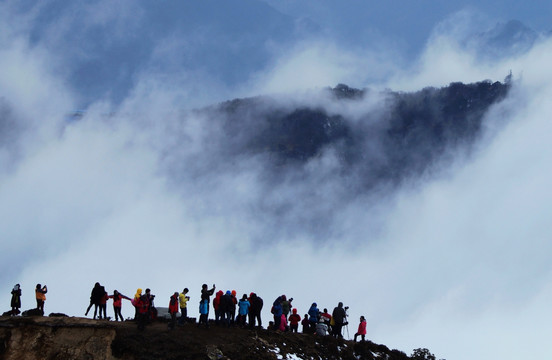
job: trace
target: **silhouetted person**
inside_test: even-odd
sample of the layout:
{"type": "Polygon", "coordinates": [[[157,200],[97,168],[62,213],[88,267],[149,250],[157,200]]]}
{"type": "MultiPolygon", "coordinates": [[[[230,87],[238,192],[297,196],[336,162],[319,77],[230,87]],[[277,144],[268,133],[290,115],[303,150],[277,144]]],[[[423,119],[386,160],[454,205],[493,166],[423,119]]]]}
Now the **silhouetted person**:
{"type": "Polygon", "coordinates": [[[107,307],[107,301],[109,297],[108,293],[105,291],[105,287],[101,285],[99,304],[100,313],[99,314],[99,319],[107,319],[107,311],[106,313],[107,307]],[[103,318],[102,316],[103,313],[103,318]]]}
{"type": "Polygon", "coordinates": [[[338,306],[333,310],[332,316],[334,323],[332,327],[333,336],[337,338],[342,338],[342,328],[344,324],[345,326],[346,315],[346,311],[343,307],[343,303],[339,302],[338,306]]]}
{"type": "MultiPolygon", "coordinates": [[[[102,291],[102,287],[99,282],[96,282],[91,292],[90,301],[90,303],[85,313],[86,317],[92,306],[94,306],[94,314],[93,318],[96,319],[97,313],[97,311],[100,305],[100,300],[103,295],[102,291]]],[[[100,319],[101,317],[101,310],[100,312],[100,319]]]]}
{"type": "Polygon", "coordinates": [[[137,320],[138,330],[144,330],[145,326],[147,322],[149,304],[148,299],[145,295],[141,295],[135,300],[135,304],[137,311],[137,320]]]}
{"type": "Polygon", "coordinates": [[[151,290],[148,288],[146,288],[145,293],[146,299],[147,297],[148,307],[148,315],[147,320],[149,321],[157,318],[157,310],[154,305],[154,301],[155,295],[151,294],[151,290]]]}
{"type": "Polygon", "coordinates": [[[182,293],[179,294],[179,303],[181,314],[181,318],[180,316],[179,323],[180,325],[185,324],[183,323],[187,321],[187,303],[190,299],[190,297],[186,295],[189,291],[189,289],[188,288],[184,288],[182,293]]]}
{"type": "Polygon", "coordinates": [[[249,326],[251,327],[255,327],[257,321],[259,327],[262,327],[261,315],[261,311],[263,307],[263,301],[261,297],[254,293],[251,293],[250,296],[249,301],[251,305],[249,311],[249,326]]]}
{"type": "Polygon", "coordinates": [[[179,306],[179,293],[175,292],[170,298],[169,304],[168,311],[171,317],[171,319],[168,326],[170,329],[174,329],[176,324],[176,316],[178,312],[179,306]]]}
{"type": "Polygon", "coordinates": [[[35,291],[36,300],[37,304],[37,309],[42,311],[43,314],[44,312],[44,304],[46,299],[47,287],[46,285],[42,286],[41,284],[37,284],[35,291]]]}
{"type": "Polygon", "coordinates": [[[200,318],[198,324],[199,328],[200,324],[205,324],[206,327],[209,327],[208,320],[209,308],[210,296],[214,294],[215,289],[215,285],[214,283],[212,289],[208,290],[207,284],[203,284],[202,286],[200,304],[200,318]]]}
{"type": "Polygon", "coordinates": [[[20,284],[16,284],[11,292],[12,297],[11,299],[12,317],[20,313],[19,309],[21,306],[21,293],[20,284]]]}

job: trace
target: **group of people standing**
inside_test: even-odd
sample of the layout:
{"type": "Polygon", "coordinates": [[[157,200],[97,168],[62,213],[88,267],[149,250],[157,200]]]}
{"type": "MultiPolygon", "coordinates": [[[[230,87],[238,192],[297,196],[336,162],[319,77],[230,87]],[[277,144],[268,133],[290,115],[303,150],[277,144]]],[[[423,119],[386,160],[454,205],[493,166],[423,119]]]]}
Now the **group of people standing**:
{"type": "MultiPolygon", "coordinates": [[[[20,284],[16,284],[11,292],[12,297],[10,302],[11,308],[10,315],[14,316],[20,314],[22,292],[20,284]]],[[[36,310],[43,314],[44,312],[44,305],[46,298],[46,294],[48,290],[46,285],[42,286],[41,284],[37,284],[35,290],[35,297],[37,305],[36,310]]]]}
{"type": "MultiPolygon", "coordinates": [[[[213,306],[215,314],[215,324],[229,327],[235,324],[242,327],[246,326],[247,318],[250,327],[255,327],[256,323],[260,327],[262,326],[261,313],[263,306],[263,299],[252,292],[248,295],[244,294],[238,302],[235,290],[223,292],[220,289],[216,294],[213,300],[213,306]]],[[[209,327],[208,319],[210,298],[214,293],[216,288],[214,284],[210,290],[206,284],[202,284],[201,297],[199,309],[200,315],[198,326],[204,325],[205,327],[209,327]]]]}
{"type": "MultiPolygon", "coordinates": [[[[342,327],[348,324],[347,317],[348,307],[344,307],[340,301],[330,316],[326,308],[322,313],[317,307],[317,303],[313,302],[303,320],[292,305],[293,298],[288,298],[284,295],[280,295],[273,303],[271,309],[274,318],[269,327],[275,330],[298,332],[299,322],[303,327],[303,333],[314,333],[320,335],[331,335],[337,338],[343,338],[342,327]]],[[[239,301],[235,290],[224,292],[220,290],[216,293],[212,303],[215,314],[215,324],[229,327],[233,325],[241,326],[262,327],[261,313],[263,306],[263,300],[256,293],[244,294],[239,301]]],[[[135,319],[139,329],[143,330],[148,321],[157,317],[157,310],[154,305],[154,296],[148,288],[143,295],[140,287],[132,299],[114,290],[112,295],[108,294],[104,287],[98,281],[93,287],[90,297],[90,303],[85,313],[86,317],[94,305],[94,314],[92,318],[107,319],[107,301],[112,298],[115,321],[124,320],[121,311],[123,299],[130,301],[135,308],[135,319]]],[[[178,324],[183,325],[188,319],[187,307],[189,299],[189,288],[184,288],[181,294],[177,292],[170,296],[168,310],[171,317],[169,328],[174,329],[177,322],[177,316],[179,309],[181,314],[178,324]]],[[[200,317],[197,326],[209,327],[209,319],[210,297],[215,294],[215,284],[210,290],[206,284],[202,284],[199,306],[200,317]]],[[[21,286],[17,283],[11,292],[12,296],[11,301],[12,315],[17,315],[21,306],[21,286]]],[[[37,309],[43,313],[47,290],[46,285],[37,284],[35,291],[37,305],[37,309]]],[[[355,342],[359,335],[364,342],[366,333],[366,319],[361,315],[358,330],[354,337],[355,342]]]]}
{"type": "Polygon", "coordinates": [[[122,299],[131,300],[130,298],[120,293],[115,289],[112,295],[110,295],[106,292],[105,287],[101,285],[98,281],[92,290],[90,298],[90,303],[85,313],[85,317],[94,305],[94,313],[93,318],[96,319],[97,314],[99,319],[107,319],[107,302],[109,299],[113,299],[113,306],[115,317],[115,321],[121,320],[122,321],[124,320],[121,313],[122,303],[122,299]],[[100,311],[98,316],[98,309],[100,311]]]}
{"type": "MultiPolygon", "coordinates": [[[[300,320],[303,327],[303,333],[315,333],[322,336],[330,334],[337,338],[343,338],[342,331],[343,326],[348,325],[347,316],[348,307],[344,307],[342,302],[339,302],[330,316],[326,308],[322,313],[318,308],[316,303],[313,302],[303,320],[297,313],[297,309],[292,309],[291,302],[294,298],[287,299],[285,295],[280,295],[274,302],[271,311],[274,316],[274,328],[283,331],[288,331],[297,332],[300,320]],[[293,313],[287,318],[291,308],[293,313]]],[[[364,342],[366,331],[366,323],[363,315],[360,320],[359,328],[355,336],[355,342],[358,335],[364,342]]]]}

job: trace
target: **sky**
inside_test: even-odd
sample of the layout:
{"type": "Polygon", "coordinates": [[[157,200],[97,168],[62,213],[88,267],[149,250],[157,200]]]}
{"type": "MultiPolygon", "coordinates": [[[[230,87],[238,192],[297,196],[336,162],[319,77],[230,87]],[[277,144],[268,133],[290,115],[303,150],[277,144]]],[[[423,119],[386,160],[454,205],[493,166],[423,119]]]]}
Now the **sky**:
{"type": "MultiPolygon", "coordinates": [[[[331,311],[340,300],[350,307],[349,335],[354,334],[360,314],[367,318],[368,339],[409,353],[415,348],[426,347],[440,359],[547,357],[547,334],[551,333],[552,269],[550,259],[551,176],[550,115],[552,42],[545,16],[552,6],[544,2],[496,1],[462,2],[450,1],[384,2],[290,1],[167,2],[168,11],[140,1],[93,2],[27,1],[0,1],[0,291],[7,307],[13,285],[21,283],[23,309],[34,307],[33,289],[37,283],[48,285],[46,311],[83,317],[95,281],[130,296],[139,288],[151,287],[158,305],[165,307],[172,292],[190,288],[190,317],[195,315],[202,283],[241,293],[257,292],[266,302],[263,320],[268,323],[270,304],[281,293],[294,298],[294,305],[304,314],[313,301],[331,311]],[[268,187],[262,157],[225,155],[224,129],[190,109],[239,97],[267,94],[286,106],[309,102],[354,116],[382,109],[377,93],[345,107],[317,94],[317,89],[342,83],[357,87],[411,91],[452,82],[501,81],[512,70],[513,88],[508,97],[485,114],[485,134],[469,158],[458,154],[433,175],[406,182],[395,190],[353,194],[343,177],[336,175],[337,157],[329,151],[307,163],[302,175],[268,187]],[[485,36],[475,36],[511,19],[519,20],[539,34],[529,48],[502,56],[482,56],[485,36]],[[299,217],[314,221],[319,212],[334,213],[326,239],[289,219],[299,217]],[[80,120],[71,119],[68,114],[77,109],[87,110],[80,120]]],[[[133,315],[130,303],[123,304],[123,316],[133,315]]]]}

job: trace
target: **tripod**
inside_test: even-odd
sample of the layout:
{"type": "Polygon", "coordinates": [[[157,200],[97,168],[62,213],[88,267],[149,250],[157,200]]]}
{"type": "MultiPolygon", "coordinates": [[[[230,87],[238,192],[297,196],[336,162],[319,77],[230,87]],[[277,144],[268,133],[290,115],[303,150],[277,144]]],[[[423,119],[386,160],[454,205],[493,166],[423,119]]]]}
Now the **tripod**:
{"type": "Polygon", "coordinates": [[[345,322],[346,326],[345,324],[347,331],[347,338],[350,339],[349,331],[348,326],[348,315],[347,313],[348,309],[346,309],[345,312],[345,322]]]}

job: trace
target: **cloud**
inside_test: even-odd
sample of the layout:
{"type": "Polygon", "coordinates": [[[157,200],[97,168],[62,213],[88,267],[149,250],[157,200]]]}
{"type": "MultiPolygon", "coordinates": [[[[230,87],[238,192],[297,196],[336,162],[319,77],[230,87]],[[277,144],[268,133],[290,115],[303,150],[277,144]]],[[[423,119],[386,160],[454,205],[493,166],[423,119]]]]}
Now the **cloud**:
{"type": "MultiPolygon", "coordinates": [[[[23,286],[23,309],[34,306],[32,290],[38,281],[50,287],[45,310],[80,316],[88,304],[89,292],[96,281],[130,296],[138,288],[150,287],[157,296],[157,306],[166,306],[169,294],[188,286],[192,298],[190,315],[194,316],[201,283],[216,283],[220,289],[236,289],[240,294],[255,291],[265,299],[264,323],[268,323],[270,303],[282,293],[295,298],[294,304],[303,314],[314,300],[331,311],[339,300],[350,306],[351,330],[361,314],[369,320],[368,338],[408,352],[412,348],[427,347],[440,356],[451,358],[518,358],[524,355],[542,356],[542,334],[547,334],[550,298],[549,229],[550,179],[549,119],[552,72],[549,68],[552,43],[544,41],[524,55],[492,64],[481,62],[458,46],[453,35],[433,36],[415,69],[401,70],[388,56],[343,49],[336,45],[309,42],[290,50],[275,61],[272,69],[251,78],[250,88],[237,91],[275,93],[331,85],[342,82],[366,84],[374,77],[379,85],[401,90],[445,85],[452,81],[501,80],[512,68],[515,87],[506,101],[486,114],[486,136],[470,158],[456,158],[437,176],[410,183],[393,193],[351,193],[355,180],[338,173],[339,161],[331,149],[295,173],[283,174],[279,183],[271,182],[262,156],[227,153],[232,143],[220,121],[188,110],[190,103],[206,103],[210,94],[196,94],[178,85],[202,79],[200,74],[187,73],[173,82],[157,69],[144,69],[136,80],[134,88],[119,105],[99,101],[91,105],[83,119],[69,123],[64,116],[75,104],[71,89],[62,81],[49,48],[31,44],[23,37],[3,37],[0,53],[0,95],[10,111],[0,120],[20,126],[17,149],[2,148],[9,162],[0,163],[1,294],[18,282],[23,286]],[[330,225],[315,222],[330,213],[330,225]],[[331,230],[321,236],[320,229],[331,230]]],[[[346,113],[360,122],[358,114],[383,111],[379,95],[369,96],[363,103],[334,103],[328,98],[301,91],[274,97],[279,105],[290,106],[304,101],[327,109],[329,113],[346,113]]],[[[123,315],[132,316],[130,304],[123,305],[123,315]]],[[[256,119],[242,119],[250,125],[256,119]]]]}
{"type": "Polygon", "coordinates": [[[400,64],[390,60],[397,57],[397,52],[391,48],[384,48],[381,44],[365,48],[346,49],[331,41],[325,41],[314,39],[299,42],[294,48],[286,49],[278,49],[275,63],[270,65],[269,69],[264,69],[251,79],[258,93],[281,93],[302,91],[308,89],[332,86],[342,83],[361,88],[371,83],[380,83],[396,70],[400,64]]]}

